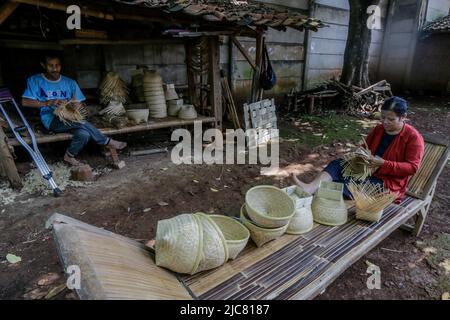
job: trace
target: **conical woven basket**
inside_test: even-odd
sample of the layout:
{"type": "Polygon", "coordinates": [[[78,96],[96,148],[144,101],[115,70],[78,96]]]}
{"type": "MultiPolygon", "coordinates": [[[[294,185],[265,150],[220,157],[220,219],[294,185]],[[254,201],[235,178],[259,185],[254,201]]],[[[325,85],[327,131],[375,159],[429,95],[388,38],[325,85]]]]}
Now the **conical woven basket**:
{"type": "Polygon", "coordinates": [[[286,226],[289,222],[295,212],[294,202],[284,191],[276,187],[263,185],[254,187],[248,190],[245,197],[247,211],[251,220],[259,226],[267,228],[276,228],[286,226]]]}
{"type": "Polygon", "coordinates": [[[313,217],[311,207],[313,196],[309,194],[299,187],[297,186],[293,186],[283,189],[291,198],[294,202],[295,208],[295,214],[291,219],[287,229],[286,233],[291,234],[301,234],[305,233],[309,231],[313,228],[313,217]]]}
{"type": "Polygon", "coordinates": [[[209,217],[214,221],[221,230],[226,240],[227,245],[229,254],[229,259],[235,259],[238,255],[246,246],[250,237],[250,233],[248,229],[242,224],[233,218],[221,215],[210,215],[209,217]]]}
{"type": "Polygon", "coordinates": [[[258,226],[252,222],[249,218],[247,214],[246,205],[244,204],[241,208],[240,218],[243,224],[249,229],[250,233],[252,239],[259,248],[266,243],[282,236],[287,230],[288,224],[284,226],[276,228],[263,228],[258,226]]]}
{"type": "Polygon", "coordinates": [[[309,232],[313,228],[314,224],[313,216],[311,206],[305,206],[305,207],[297,209],[288,226],[286,233],[289,234],[297,235],[309,232]]]}
{"type": "Polygon", "coordinates": [[[155,249],[155,255],[156,265],[166,268],[179,273],[187,274],[191,274],[195,273],[199,265],[203,250],[203,231],[202,224],[198,216],[190,214],[183,214],[173,218],[159,221],[157,227],[155,249]]]}
{"type": "Polygon", "coordinates": [[[203,271],[212,269],[220,266],[224,264],[228,259],[228,249],[227,245],[226,240],[221,230],[215,222],[209,217],[203,213],[196,213],[195,216],[197,216],[202,224],[203,236],[203,246],[200,261],[198,267],[194,272],[195,273],[203,271]]]}

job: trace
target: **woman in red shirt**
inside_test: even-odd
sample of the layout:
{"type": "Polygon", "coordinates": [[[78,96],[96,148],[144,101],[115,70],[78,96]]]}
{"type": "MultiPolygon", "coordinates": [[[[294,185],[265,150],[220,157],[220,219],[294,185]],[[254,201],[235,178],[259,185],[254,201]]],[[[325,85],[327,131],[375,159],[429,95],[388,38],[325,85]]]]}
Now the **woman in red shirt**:
{"type": "MultiPolygon", "coordinates": [[[[405,193],[409,179],[416,173],[420,165],[424,152],[424,140],[420,133],[413,127],[405,122],[408,108],[408,104],[404,99],[397,97],[392,97],[385,101],[381,109],[381,123],[372,130],[366,140],[368,146],[373,156],[371,160],[371,165],[378,168],[372,176],[367,179],[372,183],[381,184],[391,191],[398,193],[397,202],[401,201],[405,193]]],[[[311,183],[305,183],[301,181],[294,175],[292,176],[295,183],[304,189],[308,193],[313,194],[317,191],[320,181],[331,181],[344,183],[344,197],[349,199],[351,194],[347,187],[349,179],[342,176],[342,170],[341,159],[336,159],[329,164],[311,183]]]]}

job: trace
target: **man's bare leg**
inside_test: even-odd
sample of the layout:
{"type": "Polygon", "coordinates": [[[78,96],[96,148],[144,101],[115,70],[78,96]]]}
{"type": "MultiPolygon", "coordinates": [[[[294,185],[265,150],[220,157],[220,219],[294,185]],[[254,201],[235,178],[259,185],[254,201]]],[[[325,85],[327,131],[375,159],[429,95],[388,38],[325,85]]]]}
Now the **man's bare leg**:
{"type": "Polygon", "coordinates": [[[330,182],[332,181],[332,176],[331,178],[330,174],[325,171],[323,171],[310,183],[305,183],[301,181],[297,178],[295,174],[292,174],[292,179],[294,183],[300,187],[305,191],[311,195],[315,193],[318,189],[321,181],[325,181],[330,182]]]}

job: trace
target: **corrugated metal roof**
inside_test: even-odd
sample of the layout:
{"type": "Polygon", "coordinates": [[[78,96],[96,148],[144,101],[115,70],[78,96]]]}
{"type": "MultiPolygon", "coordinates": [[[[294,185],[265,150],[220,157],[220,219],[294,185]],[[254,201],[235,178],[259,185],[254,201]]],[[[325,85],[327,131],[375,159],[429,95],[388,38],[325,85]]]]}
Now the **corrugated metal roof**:
{"type": "Polygon", "coordinates": [[[245,26],[251,26],[255,27],[260,26],[269,27],[280,30],[290,27],[299,30],[309,29],[317,32],[317,29],[326,26],[320,20],[314,19],[293,11],[276,9],[262,3],[251,0],[244,1],[232,0],[224,0],[220,1],[216,0],[127,0],[113,0],[121,3],[159,9],[169,13],[181,13],[193,17],[198,17],[206,21],[231,23],[236,25],[245,26]]]}
{"type": "Polygon", "coordinates": [[[450,14],[446,16],[441,18],[427,25],[423,28],[423,32],[427,35],[437,33],[445,33],[450,32],[450,14]]]}

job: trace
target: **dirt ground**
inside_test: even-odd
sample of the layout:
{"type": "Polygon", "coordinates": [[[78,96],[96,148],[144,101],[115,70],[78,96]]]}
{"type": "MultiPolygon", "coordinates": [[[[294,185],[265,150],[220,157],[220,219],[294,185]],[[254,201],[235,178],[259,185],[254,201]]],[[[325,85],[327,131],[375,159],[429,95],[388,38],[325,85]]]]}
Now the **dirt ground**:
{"type": "MultiPolygon", "coordinates": [[[[59,291],[58,286],[65,283],[65,276],[50,232],[44,228],[45,221],[54,212],[62,213],[91,224],[143,242],[154,237],[158,220],[172,217],[181,213],[201,211],[211,213],[238,215],[246,190],[257,184],[272,184],[282,187],[290,185],[289,172],[295,172],[308,181],[331,160],[346,151],[348,141],[332,140],[323,145],[312,148],[293,139],[285,139],[280,146],[280,166],[285,170],[276,176],[261,176],[259,165],[173,165],[168,154],[159,154],[147,156],[123,157],[127,165],[124,169],[111,171],[102,175],[92,184],[79,188],[68,188],[62,198],[37,195],[25,195],[18,198],[14,203],[0,206],[0,299],[41,299],[53,289],[53,298],[76,299],[75,294],[67,290],[59,291]],[[8,253],[21,257],[22,261],[11,265],[5,258],[8,253]],[[38,282],[49,273],[55,273],[54,279],[38,282]]],[[[441,297],[443,290],[449,291],[450,284],[441,269],[427,262],[426,255],[416,242],[430,241],[443,233],[450,234],[450,165],[447,165],[439,180],[436,194],[423,231],[418,239],[399,229],[341,275],[318,299],[436,299],[441,297]],[[366,260],[381,268],[381,290],[368,290],[366,284],[368,276],[366,260]]],[[[422,132],[448,138],[450,134],[450,101],[434,98],[410,99],[412,107],[411,123],[422,132]]],[[[285,118],[279,126],[300,134],[312,134],[302,128],[302,119],[285,118]]],[[[94,148],[94,155],[83,154],[84,158],[93,166],[101,168],[108,164],[94,148]]],[[[51,158],[55,151],[47,150],[44,156],[51,158]]],[[[135,143],[128,139],[132,149],[135,143]]]]}

